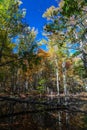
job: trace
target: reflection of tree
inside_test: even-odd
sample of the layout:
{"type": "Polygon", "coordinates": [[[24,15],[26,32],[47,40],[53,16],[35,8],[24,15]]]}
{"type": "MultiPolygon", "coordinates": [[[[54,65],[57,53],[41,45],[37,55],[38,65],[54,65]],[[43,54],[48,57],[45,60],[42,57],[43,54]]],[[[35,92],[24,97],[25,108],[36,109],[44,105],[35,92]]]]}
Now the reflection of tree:
{"type": "MultiPolygon", "coordinates": [[[[36,127],[38,130],[42,129],[43,130],[45,129],[50,130],[55,130],[53,129],[57,130],[59,128],[60,130],[64,129],[62,130],[68,130],[66,129],[71,130],[69,129],[74,130],[76,130],[81,128],[85,128],[86,127],[85,123],[87,120],[87,116],[83,114],[74,112],[70,111],[66,110],[68,111],[46,111],[36,113],[34,112],[35,113],[30,113],[29,115],[29,113],[22,115],[17,115],[9,117],[5,119],[5,118],[0,119],[0,128],[4,128],[4,126],[8,128],[10,127],[11,128],[19,127],[19,130],[26,129],[32,129],[34,130],[36,127]],[[9,121],[7,120],[10,119],[9,121]],[[3,124],[5,125],[2,125],[3,124]]],[[[19,111],[19,112],[24,110],[25,112],[25,104],[17,104],[13,105],[15,104],[4,103],[4,105],[2,102],[1,107],[2,105],[1,110],[3,114],[6,113],[11,112],[12,114],[14,110],[15,113],[15,111],[19,111]],[[3,109],[3,104],[4,106],[5,109],[3,109]]],[[[40,107],[41,106],[35,105],[34,106],[35,110],[36,109],[40,107]]],[[[85,105],[80,109],[86,109],[86,105],[85,105]]],[[[26,112],[28,108],[29,110],[30,108],[30,106],[26,106],[26,112]]],[[[45,111],[45,108],[46,107],[41,107],[41,109],[43,108],[45,111]]],[[[32,106],[31,109],[33,109],[32,106]]]]}

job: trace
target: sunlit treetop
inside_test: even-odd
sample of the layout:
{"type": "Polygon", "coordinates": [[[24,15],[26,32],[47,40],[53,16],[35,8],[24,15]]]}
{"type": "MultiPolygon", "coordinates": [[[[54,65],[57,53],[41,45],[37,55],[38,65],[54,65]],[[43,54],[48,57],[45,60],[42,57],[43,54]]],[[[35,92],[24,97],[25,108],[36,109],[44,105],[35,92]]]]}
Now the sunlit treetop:
{"type": "Polygon", "coordinates": [[[61,0],[60,5],[61,13],[65,16],[69,17],[75,15],[81,14],[84,9],[85,6],[87,11],[87,0],[61,0]]]}

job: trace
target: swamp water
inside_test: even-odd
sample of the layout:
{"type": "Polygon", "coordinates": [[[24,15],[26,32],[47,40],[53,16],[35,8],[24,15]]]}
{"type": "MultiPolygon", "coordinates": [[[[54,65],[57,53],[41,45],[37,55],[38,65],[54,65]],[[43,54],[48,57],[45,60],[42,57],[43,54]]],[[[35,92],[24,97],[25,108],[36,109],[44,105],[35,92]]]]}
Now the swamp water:
{"type": "MultiPolygon", "coordinates": [[[[87,113],[75,111],[71,111],[67,110],[68,109],[64,109],[58,108],[60,109],[55,109],[56,105],[55,104],[59,103],[59,100],[57,99],[50,99],[50,98],[46,100],[45,99],[42,101],[42,99],[35,99],[36,101],[43,102],[45,100],[47,103],[52,105],[48,105],[44,103],[42,103],[46,105],[36,104],[23,103],[8,101],[0,101],[0,130],[87,130],[87,113]]],[[[74,107],[79,107],[80,110],[87,110],[87,106],[86,102],[78,102],[78,104],[75,100],[73,110],[76,108],[74,107]]],[[[73,103],[71,103],[70,106],[73,106],[73,103]]]]}

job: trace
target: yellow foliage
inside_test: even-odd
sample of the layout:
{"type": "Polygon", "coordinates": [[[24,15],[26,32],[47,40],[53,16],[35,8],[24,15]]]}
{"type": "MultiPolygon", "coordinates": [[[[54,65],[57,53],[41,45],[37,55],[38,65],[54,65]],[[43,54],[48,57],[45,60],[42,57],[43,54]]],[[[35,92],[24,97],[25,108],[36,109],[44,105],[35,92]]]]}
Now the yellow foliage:
{"type": "Polygon", "coordinates": [[[55,8],[56,7],[52,6],[51,7],[47,9],[45,13],[44,12],[43,17],[47,17],[48,21],[49,20],[53,13],[53,11],[55,8]]]}
{"type": "Polygon", "coordinates": [[[49,57],[50,55],[50,53],[45,51],[41,49],[39,49],[38,52],[37,56],[38,55],[40,57],[49,57]]]}

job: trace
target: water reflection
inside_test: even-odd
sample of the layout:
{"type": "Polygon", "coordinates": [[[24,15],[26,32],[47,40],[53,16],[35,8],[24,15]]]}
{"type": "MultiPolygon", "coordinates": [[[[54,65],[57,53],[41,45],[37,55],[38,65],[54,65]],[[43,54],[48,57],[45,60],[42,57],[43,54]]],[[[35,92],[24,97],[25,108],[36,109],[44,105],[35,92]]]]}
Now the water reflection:
{"type": "MultiPolygon", "coordinates": [[[[42,106],[34,104],[31,105],[26,103],[21,103],[9,102],[1,101],[0,104],[0,130],[87,130],[87,115],[80,113],[72,113],[68,111],[63,110],[57,111],[58,110],[53,111],[40,111],[32,113],[27,113],[27,111],[32,110],[43,109],[43,110],[47,107],[46,106],[42,106]],[[12,114],[14,113],[19,113],[17,114],[12,114]],[[4,115],[6,116],[3,116],[4,115]]],[[[60,102],[60,100],[57,101],[60,102]]],[[[86,107],[86,105],[83,106],[86,107]]]]}

